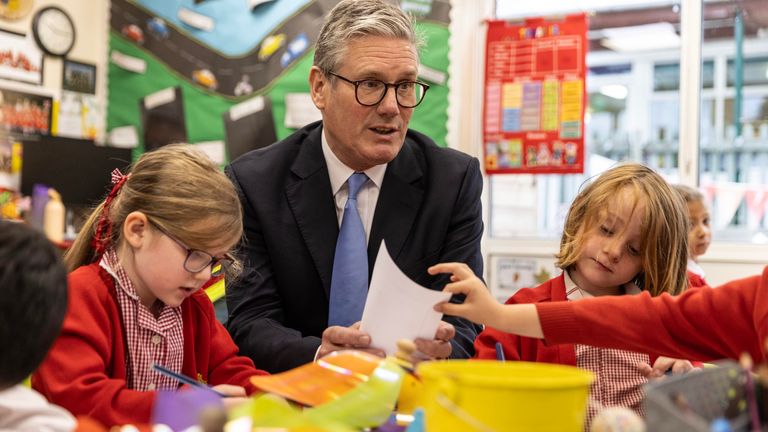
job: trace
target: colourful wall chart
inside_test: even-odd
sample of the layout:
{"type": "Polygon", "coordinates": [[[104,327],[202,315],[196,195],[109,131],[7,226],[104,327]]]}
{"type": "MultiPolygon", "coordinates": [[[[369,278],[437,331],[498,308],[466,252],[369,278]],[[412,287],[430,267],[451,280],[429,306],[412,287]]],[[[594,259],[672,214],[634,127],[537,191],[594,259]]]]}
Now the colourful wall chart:
{"type": "Polygon", "coordinates": [[[567,15],[561,22],[540,18],[527,19],[522,25],[501,21],[490,21],[488,25],[485,84],[484,129],[485,169],[488,174],[507,173],[581,173],[584,169],[584,140],[586,33],[588,28],[586,14],[567,15]]]}

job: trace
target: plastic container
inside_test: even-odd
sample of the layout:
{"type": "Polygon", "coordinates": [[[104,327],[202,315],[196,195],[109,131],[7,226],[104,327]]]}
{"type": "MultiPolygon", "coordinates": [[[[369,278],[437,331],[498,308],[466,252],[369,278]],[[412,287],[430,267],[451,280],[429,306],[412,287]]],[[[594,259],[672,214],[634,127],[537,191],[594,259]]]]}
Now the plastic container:
{"type": "Polygon", "coordinates": [[[590,385],[593,380],[592,373],[574,367],[542,363],[518,362],[502,362],[490,360],[446,360],[420,363],[416,371],[425,386],[419,403],[425,410],[426,431],[495,430],[510,430],[548,432],[581,432],[583,428],[590,385]]]}
{"type": "Polygon", "coordinates": [[[698,372],[671,377],[661,381],[649,383],[646,387],[646,397],[644,401],[646,416],[646,430],[656,432],[710,432],[712,423],[727,421],[732,432],[746,432],[750,430],[750,421],[748,412],[749,394],[746,390],[745,374],[743,369],[733,361],[717,362],[718,367],[704,369],[698,372]]]}
{"type": "Polygon", "coordinates": [[[54,189],[50,188],[48,191],[49,199],[45,206],[43,222],[44,224],[44,233],[49,240],[56,243],[62,243],[64,239],[65,223],[65,208],[61,200],[60,194],[54,189]]]}
{"type": "Polygon", "coordinates": [[[27,217],[28,223],[35,228],[42,231],[44,224],[44,216],[45,206],[49,200],[48,191],[49,187],[47,185],[35,183],[33,186],[31,201],[31,207],[27,217]]]}

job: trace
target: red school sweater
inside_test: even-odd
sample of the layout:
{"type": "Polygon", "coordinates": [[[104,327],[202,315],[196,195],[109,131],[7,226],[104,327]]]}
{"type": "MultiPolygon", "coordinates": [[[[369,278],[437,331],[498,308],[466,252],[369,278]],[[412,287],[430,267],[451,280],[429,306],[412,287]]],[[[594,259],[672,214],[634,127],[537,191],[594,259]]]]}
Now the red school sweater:
{"type": "MultiPolygon", "coordinates": [[[[77,416],[87,416],[108,426],[135,423],[149,423],[156,392],[142,392],[128,389],[126,381],[126,341],[113,279],[97,262],[77,269],[68,275],[69,290],[68,309],[61,333],[44,361],[32,377],[32,386],[52,402],[65,408],[77,416]]],[[[249,394],[256,390],[248,378],[267,373],[256,369],[249,358],[237,355],[238,349],[225,329],[216,319],[213,306],[204,291],[200,290],[181,303],[184,337],[182,374],[195,378],[210,385],[231,384],[244,387],[249,394]]]]}
{"type": "Polygon", "coordinates": [[[748,352],[756,362],[766,361],[764,345],[768,336],[768,266],[761,275],[736,280],[713,289],[691,289],[676,297],[666,294],[653,298],[646,292],[635,296],[603,297],[575,302],[557,302],[536,304],[546,344],[577,343],[639,351],[650,350],[669,357],[710,361],[725,358],[738,359],[742,352],[748,352]]]}
{"type": "MultiPolygon", "coordinates": [[[[576,358],[574,344],[547,345],[543,339],[523,337],[486,326],[475,341],[475,358],[482,359],[496,359],[495,344],[501,342],[506,360],[519,361],[542,362],[576,366],[576,358]]],[[[525,288],[520,290],[507,300],[505,304],[524,304],[528,303],[539,304],[554,302],[568,302],[565,288],[564,275],[560,275],[534,288],[525,288]]],[[[655,361],[658,355],[650,354],[651,366],[655,361]]],[[[639,350],[637,352],[655,352],[639,350]]]]}

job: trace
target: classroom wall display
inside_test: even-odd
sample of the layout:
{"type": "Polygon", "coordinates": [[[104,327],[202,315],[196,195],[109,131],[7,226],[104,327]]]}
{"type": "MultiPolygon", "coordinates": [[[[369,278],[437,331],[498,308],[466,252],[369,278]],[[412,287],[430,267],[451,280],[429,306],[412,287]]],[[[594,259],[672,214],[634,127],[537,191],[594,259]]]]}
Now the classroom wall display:
{"type": "Polygon", "coordinates": [[[526,19],[521,25],[502,21],[489,21],[487,34],[483,137],[485,170],[488,174],[511,173],[582,173],[584,169],[584,118],[586,103],[585,77],[586,73],[586,34],[588,27],[586,14],[567,15],[563,20],[549,20],[542,18],[526,19]]]}
{"type": "Polygon", "coordinates": [[[37,85],[42,85],[43,55],[33,40],[22,34],[0,29],[0,79],[5,79],[25,82],[37,85]]]}
{"type": "Polygon", "coordinates": [[[68,91],[91,94],[95,94],[96,86],[96,65],[65,59],[63,59],[63,66],[62,89],[68,91]]]}
{"type": "Polygon", "coordinates": [[[50,134],[53,99],[48,96],[32,94],[0,88],[0,135],[4,132],[23,136],[46,135],[50,134]]]}
{"type": "Polygon", "coordinates": [[[225,126],[226,138],[225,142],[228,160],[233,160],[249,151],[267,146],[277,141],[277,137],[273,119],[272,104],[268,97],[256,96],[232,107],[229,111],[223,114],[223,119],[225,126]]]}
{"type": "Polygon", "coordinates": [[[177,86],[161,90],[146,96],[139,102],[142,121],[143,139],[145,150],[150,151],[171,143],[188,142],[185,123],[184,106],[181,88],[177,86]]]}
{"type": "Polygon", "coordinates": [[[529,255],[497,254],[490,254],[487,261],[488,268],[492,269],[487,282],[493,296],[502,303],[517,293],[522,288],[533,288],[549,280],[553,277],[559,275],[562,271],[554,266],[550,255],[542,253],[529,255]]]}
{"type": "Polygon", "coordinates": [[[53,124],[52,135],[66,137],[96,140],[98,130],[103,130],[103,110],[95,95],[81,92],[62,90],[60,99],[55,107],[55,123],[53,124]]]}
{"type": "MultiPolygon", "coordinates": [[[[271,104],[271,114],[277,139],[284,138],[296,130],[285,126],[286,95],[309,92],[308,77],[312,64],[313,48],[324,16],[338,1],[329,0],[275,0],[251,9],[245,1],[195,3],[190,0],[162,2],[151,0],[111,0],[110,29],[110,60],[108,74],[107,130],[135,125],[139,137],[144,137],[139,101],[146,96],[169,87],[178,87],[183,104],[187,139],[192,143],[228,139],[226,119],[236,105],[259,96],[267,98],[271,104]],[[210,31],[199,30],[179,20],[178,12],[182,8],[210,18],[213,24],[210,31]],[[142,64],[142,68],[127,68],[114,58],[129,58],[142,64]]],[[[441,76],[448,75],[448,27],[450,6],[448,0],[419,1],[417,24],[428,43],[421,53],[421,64],[441,76]]],[[[432,86],[423,103],[414,112],[409,126],[430,136],[440,145],[446,146],[448,95],[447,85],[420,76],[432,86]]],[[[135,151],[141,153],[146,145],[142,141],[135,151]]],[[[402,2],[413,14],[411,2],[402,2]]]]}
{"type": "Polygon", "coordinates": [[[18,20],[23,18],[32,11],[34,4],[34,0],[4,0],[0,2],[0,18],[10,20],[18,20]]]}

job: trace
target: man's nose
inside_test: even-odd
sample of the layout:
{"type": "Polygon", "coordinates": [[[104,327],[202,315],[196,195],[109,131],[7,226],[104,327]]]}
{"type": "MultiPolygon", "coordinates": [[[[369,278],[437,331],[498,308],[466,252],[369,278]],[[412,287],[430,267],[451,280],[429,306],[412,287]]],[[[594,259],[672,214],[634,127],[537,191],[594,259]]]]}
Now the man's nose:
{"type": "Polygon", "coordinates": [[[377,111],[382,114],[395,114],[399,112],[399,106],[397,101],[396,92],[396,88],[387,87],[384,97],[378,105],[377,107],[377,111]]]}

